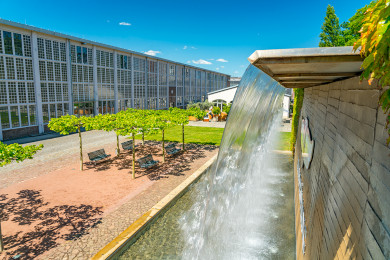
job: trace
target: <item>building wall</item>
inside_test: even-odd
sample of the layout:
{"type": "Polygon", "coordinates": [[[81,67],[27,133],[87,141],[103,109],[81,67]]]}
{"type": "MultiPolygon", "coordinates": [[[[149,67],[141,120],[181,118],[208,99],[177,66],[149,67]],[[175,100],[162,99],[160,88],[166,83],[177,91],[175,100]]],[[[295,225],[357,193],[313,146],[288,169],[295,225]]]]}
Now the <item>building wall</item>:
{"type": "Polygon", "coordinates": [[[379,88],[375,84],[370,86],[367,82],[360,82],[358,77],[330,84],[305,89],[305,94],[302,111],[302,117],[308,117],[312,137],[315,142],[313,158],[309,169],[300,169],[303,188],[303,204],[305,220],[301,218],[297,168],[302,159],[300,155],[300,135],[297,140],[295,164],[295,192],[296,218],[297,259],[390,259],[390,149],[386,144],[387,133],[385,129],[385,114],[378,107],[379,88]],[[306,239],[302,238],[301,222],[306,229],[306,239]],[[305,254],[301,247],[305,242],[305,254]]]}
{"type": "Polygon", "coordinates": [[[207,89],[215,90],[227,87],[229,76],[222,74],[141,54],[80,39],[6,21],[0,19],[0,140],[14,138],[31,134],[42,133],[52,117],[53,118],[68,114],[83,115],[91,115],[113,113],[129,108],[148,109],[167,109],[170,105],[184,108],[188,102],[205,100],[207,93],[207,89]],[[170,95],[169,89],[173,90],[173,96],[170,95]]]}
{"type": "Polygon", "coordinates": [[[208,99],[211,103],[212,102],[216,100],[223,100],[227,103],[231,103],[233,101],[235,94],[237,90],[237,86],[236,88],[233,88],[218,92],[214,93],[210,93],[208,97],[208,99]]]}

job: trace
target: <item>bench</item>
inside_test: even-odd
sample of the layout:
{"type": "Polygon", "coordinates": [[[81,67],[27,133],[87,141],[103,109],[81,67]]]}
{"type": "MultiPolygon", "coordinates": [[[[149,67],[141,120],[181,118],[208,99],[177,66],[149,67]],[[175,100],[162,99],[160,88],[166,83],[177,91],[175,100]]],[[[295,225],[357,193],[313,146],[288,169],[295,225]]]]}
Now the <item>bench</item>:
{"type": "MultiPolygon", "coordinates": [[[[133,148],[133,142],[134,141],[131,140],[121,143],[123,149],[126,150],[132,150],[133,148]]],[[[134,146],[137,147],[137,145],[134,146]]]]}
{"type": "Polygon", "coordinates": [[[157,161],[153,160],[153,158],[151,154],[148,155],[137,160],[137,163],[138,161],[140,167],[143,168],[149,168],[154,166],[160,161],[157,161]]]}
{"type": "Polygon", "coordinates": [[[176,148],[175,144],[173,143],[165,147],[165,150],[168,155],[173,155],[181,151],[181,149],[176,148]]]}
{"type": "Polygon", "coordinates": [[[106,158],[110,157],[112,155],[107,155],[104,150],[105,149],[101,149],[93,152],[88,153],[88,156],[90,160],[91,161],[95,163],[106,158]]]}

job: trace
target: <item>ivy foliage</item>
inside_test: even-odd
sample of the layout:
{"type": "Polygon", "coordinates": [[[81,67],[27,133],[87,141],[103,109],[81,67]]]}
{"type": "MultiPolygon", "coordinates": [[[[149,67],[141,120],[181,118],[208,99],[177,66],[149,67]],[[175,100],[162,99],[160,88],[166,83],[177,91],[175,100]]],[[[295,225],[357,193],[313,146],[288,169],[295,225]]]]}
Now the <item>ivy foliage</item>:
{"type": "Polygon", "coordinates": [[[16,143],[8,145],[1,142],[0,143],[0,167],[2,167],[12,162],[12,161],[21,162],[25,160],[26,159],[32,159],[36,152],[42,149],[44,145],[35,145],[23,146],[19,144],[16,143]]]}
{"type": "Polygon", "coordinates": [[[297,136],[300,119],[300,115],[303,102],[304,94],[304,89],[302,88],[295,88],[294,90],[293,88],[294,94],[294,100],[293,111],[291,128],[291,138],[290,142],[291,146],[291,150],[294,154],[295,152],[296,138],[297,136]]]}
{"type": "Polygon", "coordinates": [[[383,110],[387,115],[387,127],[389,134],[387,141],[388,146],[390,142],[390,130],[389,126],[390,122],[390,88],[387,86],[390,86],[390,0],[379,0],[374,6],[367,8],[363,21],[363,26],[361,30],[361,38],[355,43],[354,48],[356,50],[361,47],[361,55],[365,56],[362,66],[364,70],[360,78],[368,79],[370,85],[374,79],[378,79],[383,89],[379,102],[383,110]]]}

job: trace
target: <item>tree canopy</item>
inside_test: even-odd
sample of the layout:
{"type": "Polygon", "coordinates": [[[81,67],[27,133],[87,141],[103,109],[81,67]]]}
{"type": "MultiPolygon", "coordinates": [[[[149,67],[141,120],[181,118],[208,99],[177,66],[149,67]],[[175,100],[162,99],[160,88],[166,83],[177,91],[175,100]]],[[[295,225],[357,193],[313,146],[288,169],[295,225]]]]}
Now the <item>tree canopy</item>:
{"type": "Polygon", "coordinates": [[[330,47],[343,46],[344,44],[344,40],[343,40],[341,28],[339,22],[339,18],[336,16],[335,11],[333,6],[329,5],[328,5],[324,22],[322,26],[322,31],[320,34],[320,40],[319,47],[330,47]]]}
{"type": "Polygon", "coordinates": [[[5,143],[0,142],[0,167],[5,166],[5,165],[10,163],[13,161],[20,162],[25,160],[26,159],[32,159],[34,154],[39,150],[43,149],[43,145],[34,145],[24,146],[24,147],[21,145],[16,143],[8,145],[4,144],[5,143]]]}

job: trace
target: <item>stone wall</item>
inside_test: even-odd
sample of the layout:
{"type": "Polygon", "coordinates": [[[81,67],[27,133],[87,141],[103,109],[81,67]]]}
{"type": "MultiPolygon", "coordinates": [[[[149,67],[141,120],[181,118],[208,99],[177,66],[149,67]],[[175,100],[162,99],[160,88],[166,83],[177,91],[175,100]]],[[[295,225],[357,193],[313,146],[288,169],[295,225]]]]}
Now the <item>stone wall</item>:
{"type": "Polygon", "coordinates": [[[297,163],[300,158],[300,135],[297,139],[295,166],[295,192],[296,218],[297,259],[347,259],[351,258],[362,259],[390,259],[390,149],[386,144],[387,133],[385,129],[385,115],[378,105],[380,90],[376,84],[370,86],[367,82],[360,82],[359,77],[353,78],[325,85],[305,89],[305,94],[301,116],[308,117],[312,137],[315,142],[313,159],[309,170],[301,169],[301,177],[303,184],[303,193],[306,234],[304,255],[302,248],[302,242],[297,171],[297,163]]]}

